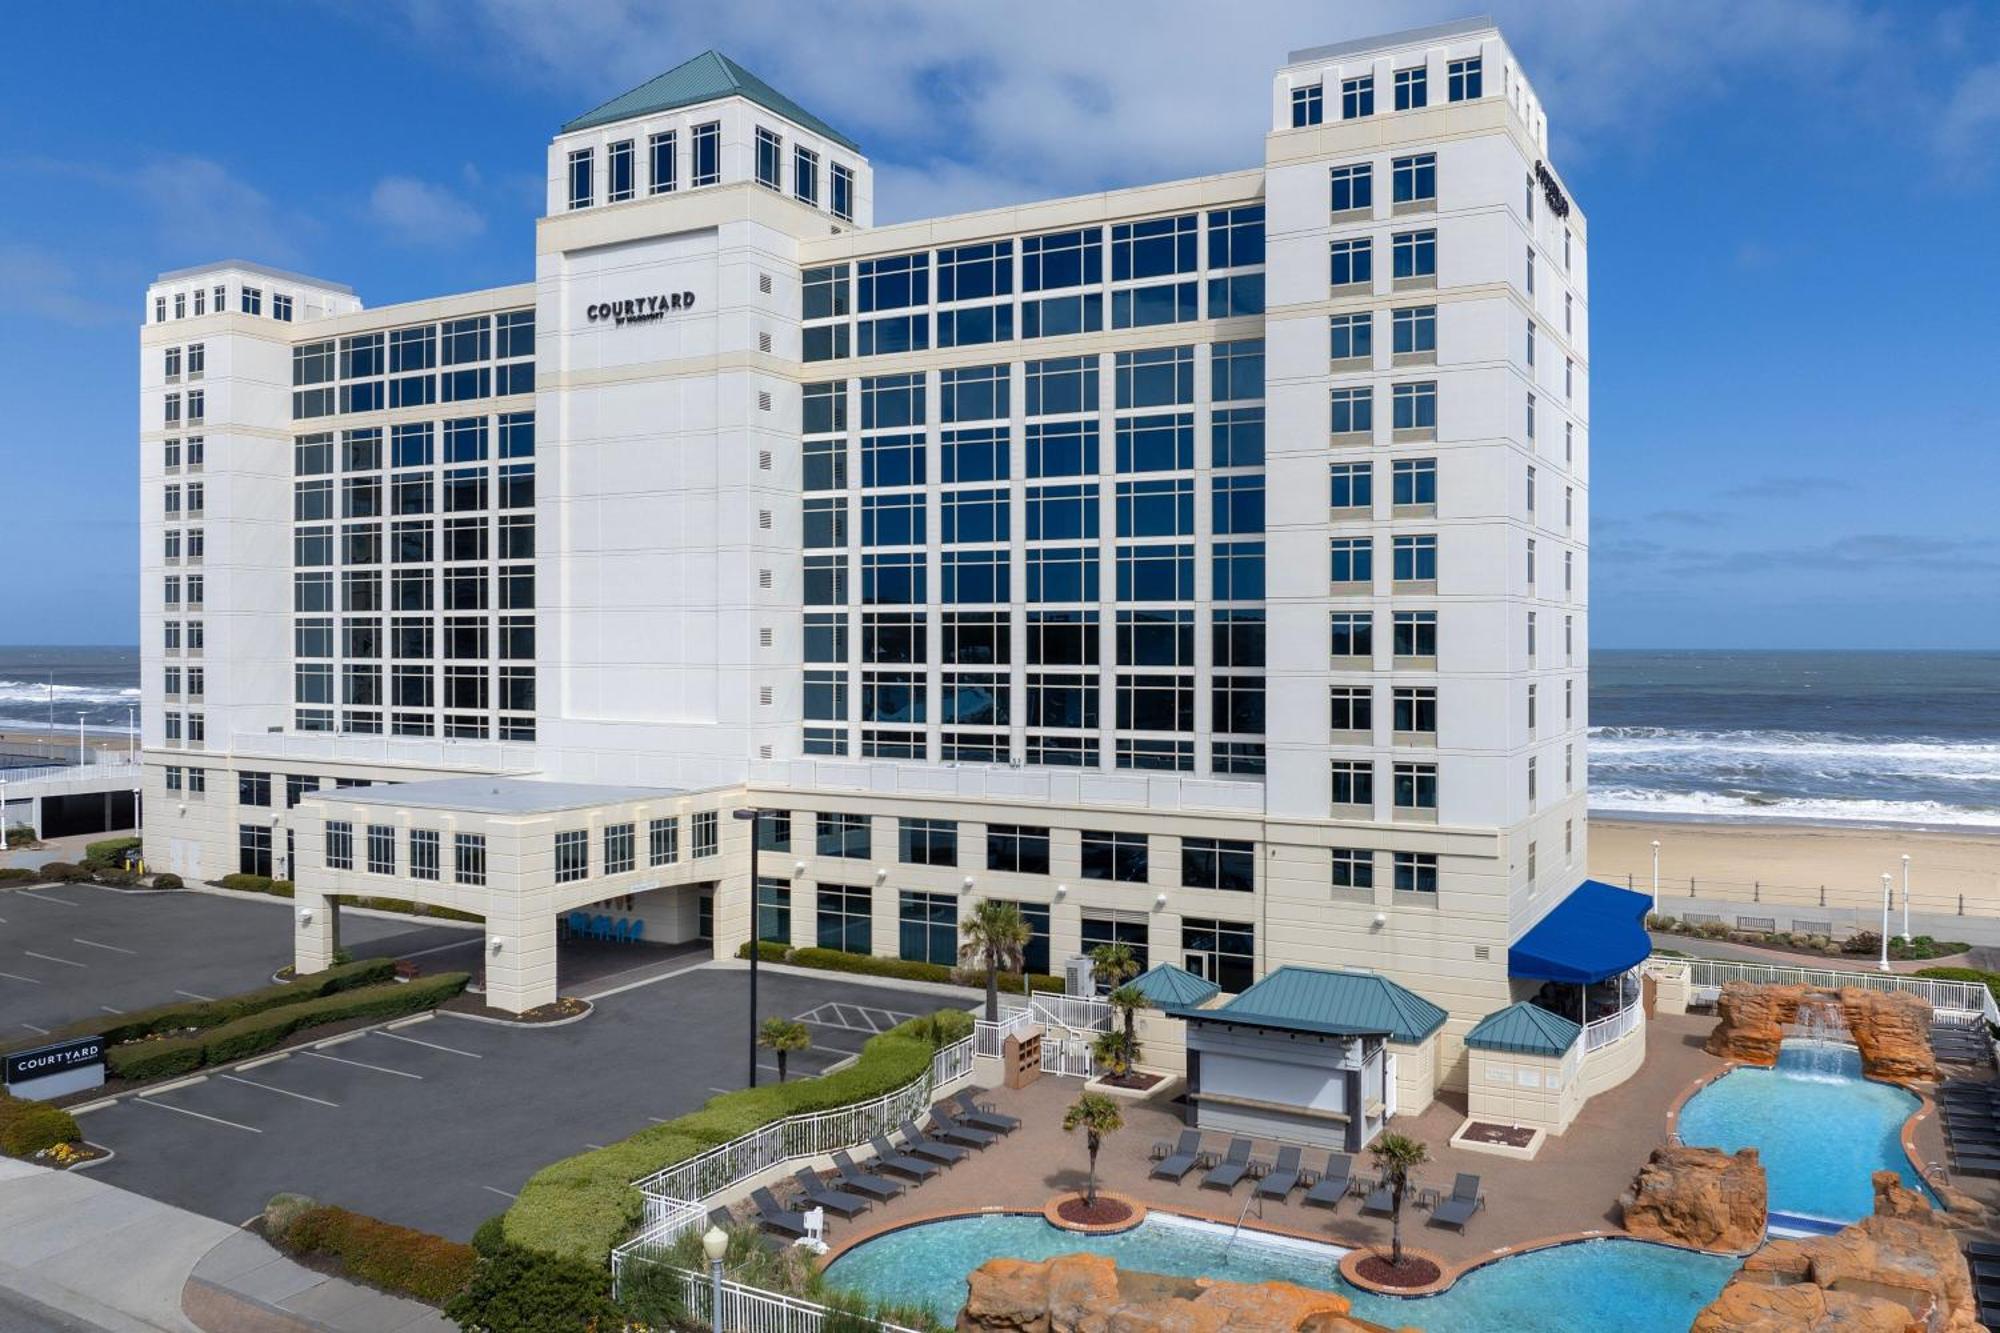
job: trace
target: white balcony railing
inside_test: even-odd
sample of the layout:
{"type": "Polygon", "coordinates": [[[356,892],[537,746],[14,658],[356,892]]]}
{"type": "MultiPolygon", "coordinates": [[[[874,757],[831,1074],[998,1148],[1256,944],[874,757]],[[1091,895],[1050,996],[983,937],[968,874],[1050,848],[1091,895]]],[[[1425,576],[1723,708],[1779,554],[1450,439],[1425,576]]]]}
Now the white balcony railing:
{"type": "Polygon", "coordinates": [[[1644,1014],[1643,1005],[1636,1000],[1619,1011],[1586,1024],[1584,1035],[1584,1047],[1586,1055],[1614,1044],[1624,1037],[1643,1026],[1644,1014]]]}
{"type": "Polygon", "coordinates": [[[1026,1008],[1004,1013],[1000,1021],[996,1023],[979,1020],[975,1023],[974,1051],[977,1056],[997,1059],[1004,1054],[1004,1043],[1010,1037],[1020,1038],[1039,1025],[1033,1013],[1026,1008]]]}
{"type": "Polygon", "coordinates": [[[1991,993],[1983,983],[1916,977],[1900,973],[1772,964],[1724,959],[1687,958],[1671,960],[1689,967],[1689,983],[1698,1002],[1711,1002],[1728,981],[1743,981],[1760,984],[1795,984],[1828,990],[1847,987],[1915,993],[1937,1009],[1986,1015],[1990,1021],[2000,1021],[1991,993]]]}

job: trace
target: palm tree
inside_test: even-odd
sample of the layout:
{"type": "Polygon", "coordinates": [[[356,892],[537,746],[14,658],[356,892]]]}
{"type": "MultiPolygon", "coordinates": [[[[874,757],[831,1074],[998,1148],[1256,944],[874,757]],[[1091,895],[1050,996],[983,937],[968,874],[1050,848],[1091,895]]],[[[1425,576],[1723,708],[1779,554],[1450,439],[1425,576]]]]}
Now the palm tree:
{"type": "Polygon", "coordinates": [[[764,1021],[759,1031],[758,1044],[776,1053],[781,1084],[786,1079],[788,1054],[807,1050],[811,1044],[810,1031],[803,1022],[774,1016],[764,1021]]]}
{"type": "Polygon", "coordinates": [[[1104,1136],[1123,1128],[1122,1113],[1116,1100],[1102,1093],[1085,1092],[1066,1110],[1063,1122],[1064,1132],[1070,1132],[1080,1127],[1085,1130],[1089,1167],[1088,1185],[1085,1198],[1086,1206],[1094,1205],[1097,1200],[1097,1160],[1104,1136]]]}
{"type": "Polygon", "coordinates": [[[984,967],[986,977],[986,1021],[997,1023],[999,1018],[997,977],[1000,971],[1021,971],[1024,967],[1024,951],[1033,934],[1017,903],[985,898],[961,923],[961,964],[984,967]]]}
{"type": "Polygon", "coordinates": [[[1149,1004],[1145,994],[1135,985],[1128,983],[1119,986],[1108,995],[1108,1001],[1122,1016],[1125,1044],[1130,1057],[1135,1063],[1138,1053],[1135,1025],[1136,1010],[1149,1004]]]}
{"type": "Polygon", "coordinates": [[[1424,1143],[1398,1133],[1383,1133],[1371,1144],[1370,1151],[1387,1184],[1391,1188],[1392,1246],[1391,1265],[1398,1268],[1402,1265],[1401,1219],[1406,1192],[1410,1184],[1414,1170],[1429,1160],[1424,1143]]]}
{"type": "Polygon", "coordinates": [[[1125,1034],[1114,1030],[1099,1033],[1094,1040],[1092,1050],[1094,1058],[1108,1069],[1113,1076],[1121,1077],[1130,1071],[1132,1061],[1129,1040],[1125,1034]]]}
{"type": "Polygon", "coordinates": [[[1139,974],[1141,968],[1129,945],[1115,942],[1098,945],[1091,953],[1094,977],[1108,989],[1114,990],[1139,974]]]}

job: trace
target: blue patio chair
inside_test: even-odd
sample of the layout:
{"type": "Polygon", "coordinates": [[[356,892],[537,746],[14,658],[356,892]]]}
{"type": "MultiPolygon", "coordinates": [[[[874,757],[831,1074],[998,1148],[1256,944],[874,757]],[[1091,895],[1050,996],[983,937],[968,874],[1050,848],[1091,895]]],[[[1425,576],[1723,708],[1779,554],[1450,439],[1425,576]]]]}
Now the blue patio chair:
{"type": "Polygon", "coordinates": [[[642,918],[632,920],[632,927],[629,942],[636,943],[642,942],[645,922],[642,918]]]}

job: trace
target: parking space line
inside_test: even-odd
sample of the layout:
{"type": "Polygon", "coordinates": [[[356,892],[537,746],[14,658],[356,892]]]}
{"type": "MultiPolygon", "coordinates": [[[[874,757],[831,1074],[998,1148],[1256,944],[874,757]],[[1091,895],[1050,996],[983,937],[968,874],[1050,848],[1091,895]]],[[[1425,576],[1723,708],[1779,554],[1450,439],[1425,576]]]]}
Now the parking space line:
{"type": "Polygon", "coordinates": [[[185,990],[177,989],[174,993],[180,996],[204,1002],[213,1002],[215,997],[212,997],[185,990]]]}
{"type": "Polygon", "coordinates": [[[393,1021],[385,1025],[388,1030],[398,1030],[424,1022],[433,1020],[436,1016],[435,1011],[425,1011],[418,1014],[393,1021]]]}
{"type": "Polygon", "coordinates": [[[83,963],[58,957],[27,950],[23,950],[23,955],[81,969],[86,969],[88,965],[83,963]]]}
{"type": "Polygon", "coordinates": [[[261,1134],[261,1129],[207,1114],[156,1101],[149,1100],[138,1103],[153,1106],[240,1130],[261,1134]]]}
{"type": "Polygon", "coordinates": [[[366,1032],[356,1031],[312,1043],[314,1050],[323,1049],[357,1040],[364,1036],[366,1032]]]}
{"type": "Polygon", "coordinates": [[[396,1033],[378,1029],[375,1035],[469,1058],[482,1059],[480,1054],[406,1036],[396,1033]]]}
{"type": "Polygon", "coordinates": [[[515,1193],[489,1186],[483,1185],[480,1188],[504,1197],[511,1199],[515,1199],[518,1197],[515,1193]]]}
{"type": "Polygon", "coordinates": [[[196,1085],[207,1081],[209,1074],[198,1074],[189,1077],[139,1090],[136,1095],[141,1099],[145,1099],[178,1089],[196,1085]]]}
{"type": "Polygon", "coordinates": [[[379,1072],[421,1081],[425,1076],[414,1073],[336,1056],[327,1055],[316,1050],[309,1050],[300,1053],[314,1058],[351,1065],[379,1072]]]}
{"type": "Polygon", "coordinates": [[[339,1109],[339,1103],[252,1080],[246,1079],[234,1074],[221,1074],[222,1078],[248,1086],[310,1102],[335,1109],[339,1109]]]}
{"type": "Polygon", "coordinates": [[[258,1068],[286,1060],[290,1058],[290,1052],[282,1052],[239,1063],[235,1068],[240,1071],[258,1068]]]}
{"type": "Polygon", "coordinates": [[[20,1025],[39,1035],[47,1035],[51,1030],[23,1021],[20,1025]]]}
{"type": "Polygon", "coordinates": [[[461,940],[408,953],[398,954],[394,957],[401,959],[413,959],[453,949],[464,949],[469,946],[476,947],[482,942],[476,937],[470,937],[461,940]]]}
{"type": "Polygon", "coordinates": [[[121,1015],[125,1012],[121,1009],[106,1005],[100,1005],[99,1008],[103,1012],[115,1015],[121,1015]]]}
{"type": "Polygon", "coordinates": [[[39,979],[6,972],[0,972],[0,976],[12,980],[23,982],[30,984],[43,984],[39,979]]]}
{"type": "Polygon", "coordinates": [[[654,1123],[669,1123],[668,1118],[653,1116],[648,1116],[647,1119],[654,1123]]]}
{"type": "Polygon", "coordinates": [[[16,895],[17,897],[75,907],[81,905],[71,901],[26,891],[22,891],[16,895]]]}
{"type": "Polygon", "coordinates": [[[88,946],[132,956],[136,956],[139,951],[79,937],[72,937],[73,942],[88,946]]]}

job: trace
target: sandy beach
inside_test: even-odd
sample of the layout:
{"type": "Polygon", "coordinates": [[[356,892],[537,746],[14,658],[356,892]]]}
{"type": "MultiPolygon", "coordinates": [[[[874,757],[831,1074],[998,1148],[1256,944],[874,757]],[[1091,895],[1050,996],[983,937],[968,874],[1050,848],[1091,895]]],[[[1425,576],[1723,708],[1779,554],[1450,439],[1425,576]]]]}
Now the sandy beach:
{"type": "Polygon", "coordinates": [[[1798,825],[1764,825],[1625,820],[1593,816],[1590,821],[1590,871],[1595,878],[1644,890],[1650,886],[1652,840],[1661,842],[1660,870],[1663,893],[1686,894],[1689,877],[1694,877],[1704,897],[1751,898],[1753,885],[1761,882],[1763,899],[1796,901],[1826,885],[1828,904],[1864,906],[1880,902],[1880,874],[1892,873],[1900,903],[1902,855],[1910,855],[1911,901],[1918,910],[1954,912],[1963,894],[1967,913],[2000,914],[2000,833],[1939,832],[1798,825]]]}

